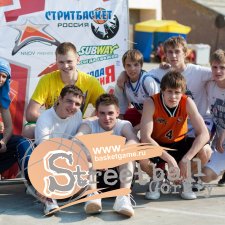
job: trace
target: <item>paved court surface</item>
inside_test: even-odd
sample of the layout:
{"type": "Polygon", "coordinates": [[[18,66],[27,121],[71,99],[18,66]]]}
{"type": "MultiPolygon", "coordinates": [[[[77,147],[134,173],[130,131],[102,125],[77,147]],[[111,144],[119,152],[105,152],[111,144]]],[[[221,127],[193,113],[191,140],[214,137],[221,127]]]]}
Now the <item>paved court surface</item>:
{"type": "Polygon", "coordinates": [[[106,199],[103,200],[103,211],[101,214],[93,216],[89,216],[84,213],[83,204],[72,206],[63,210],[56,215],[49,217],[44,217],[42,205],[33,197],[25,194],[25,188],[23,183],[10,185],[2,184],[0,182],[0,225],[16,225],[14,224],[22,225],[69,224],[77,224],[82,225],[97,224],[101,225],[106,224],[135,224],[174,225],[178,224],[187,225],[200,225],[225,224],[225,187],[213,187],[209,196],[207,190],[198,193],[198,198],[195,200],[182,200],[178,194],[162,195],[159,200],[154,201],[144,200],[144,194],[147,186],[141,186],[136,183],[133,190],[133,195],[136,202],[135,211],[135,216],[130,219],[115,213],[112,208],[114,202],[114,198],[106,199]]]}

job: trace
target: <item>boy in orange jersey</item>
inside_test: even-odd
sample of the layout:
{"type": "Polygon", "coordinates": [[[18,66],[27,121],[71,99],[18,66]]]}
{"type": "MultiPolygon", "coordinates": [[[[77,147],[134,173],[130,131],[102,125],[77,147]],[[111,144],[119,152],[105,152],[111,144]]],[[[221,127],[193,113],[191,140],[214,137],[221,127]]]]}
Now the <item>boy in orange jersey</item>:
{"type": "MultiPolygon", "coordinates": [[[[163,161],[167,162],[169,169],[175,168],[179,169],[183,189],[181,195],[182,199],[195,199],[196,197],[195,193],[190,189],[188,192],[184,190],[184,183],[190,175],[188,168],[188,161],[192,160],[194,157],[198,157],[201,161],[201,166],[204,166],[208,161],[211,155],[211,150],[207,144],[209,140],[209,134],[205,124],[193,100],[184,94],[186,90],[186,83],[185,79],[181,73],[171,70],[162,79],[160,86],[161,92],[153,96],[145,101],[144,104],[141,122],[141,141],[145,143],[151,143],[154,145],[160,145],[169,148],[176,149],[176,151],[170,151],[168,152],[164,151],[159,161],[163,161]],[[196,137],[192,138],[186,136],[188,130],[187,119],[189,118],[195,131],[196,137]]],[[[146,199],[158,199],[160,196],[160,191],[158,187],[157,190],[152,190],[149,185],[149,191],[146,192],[146,199]]],[[[151,176],[151,172],[148,159],[140,161],[141,168],[151,176]]],[[[195,173],[196,162],[190,172],[195,173]]]]}

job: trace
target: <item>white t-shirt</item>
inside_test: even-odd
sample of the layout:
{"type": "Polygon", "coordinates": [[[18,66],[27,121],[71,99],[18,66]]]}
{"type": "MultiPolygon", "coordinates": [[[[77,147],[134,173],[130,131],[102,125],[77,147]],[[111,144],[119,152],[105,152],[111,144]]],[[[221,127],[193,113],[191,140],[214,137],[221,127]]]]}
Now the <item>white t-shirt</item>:
{"type": "MultiPolygon", "coordinates": [[[[133,129],[133,128],[130,122],[129,121],[117,119],[117,121],[113,129],[113,134],[118,136],[122,136],[122,130],[125,125],[128,125],[127,129],[133,129]]],[[[105,130],[101,127],[99,123],[99,119],[95,119],[97,120],[85,120],[83,123],[87,124],[91,129],[91,133],[99,133],[106,132],[106,130],[105,130]]]]}
{"type": "Polygon", "coordinates": [[[40,144],[43,140],[47,140],[51,138],[58,137],[60,137],[69,139],[73,137],[76,134],[79,127],[82,122],[82,114],[80,110],[77,111],[74,115],[69,117],[65,119],[61,119],[56,113],[54,108],[53,107],[49,109],[44,111],[39,117],[36,124],[35,131],[35,140],[36,144],[40,144]]]}
{"type": "MultiPolygon", "coordinates": [[[[182,73],[186,80],[187,86],[187,90],[186,94],[193,99],[196,104],[197,107],[200,114],[205,118],[209,117],[209,109],[207,101],[207,97],[206,90],[205,86],[207,81],[211,79],[212,74],[211,72],[211,68],[198,65],[191,64],[187,64],[186,68],[185,69],[182,73]]],[[[170,70],[165,70],[158,68],[157,68],[147,72],[152,76],[153,76],[157,78],[161,81],[162,77],[170,70]]]]}
{"type": "Polygon", "coordinates": [[[142,111],[143,107],[143,103],[145,99],[154,94],[159,93],[160,89],[159,88],[159,83],[151,76],[147,73],[142,71],[138,80],[134,83],[133,84],[130,80],[126,82],[124,87],[124,91],[121,91],[117,86],[115,89],[115,96],[118,98],[119,102],[120,113],[124,115],[126,111],[128,106],[128,102],[132,104],[134,108],[135,108],[140,111],[142,111]]]}
{"type": "Polygon", "coordinates": [[[210,110],[213,120],[214,124],[218,127],[222,129],[225,129],[225,89],[219,88],[216,83],[215,81],[209,81],[206,86],[207,93],[210,110]]]}

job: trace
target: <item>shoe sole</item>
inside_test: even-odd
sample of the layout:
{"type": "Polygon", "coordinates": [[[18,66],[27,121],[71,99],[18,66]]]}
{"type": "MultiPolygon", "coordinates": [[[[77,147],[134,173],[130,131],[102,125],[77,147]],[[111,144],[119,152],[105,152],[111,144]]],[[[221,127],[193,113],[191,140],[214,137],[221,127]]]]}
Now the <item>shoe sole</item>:
{"type": "Polygon", "coordinates": [[[57,213],[59,211],[53,212],[55,210],[59,208],[55,208],[53,209],[52,209],[48,212],[44,210],[45,217],[46,216],[51,216],[57,213]]]}
{"type": "Polygon", "coordinates": [[[185,197],[181,195],[180,196],[181,198],[185,200],[193,200],[197,199],[197,196],[192,198],[185,197]]]}
{"type": "Polygon", "coordinates": [[[98,214],[102,212],[102,207],[99,205],[93,203],[89,203],[85,208],[85,212],[88,214],[98,214]]]}
{"type": "Polygon", "coordinates": [[[221,187],[225,187],[225,183],[223,184],[218,183],[218,186],[221,187]]]}
{"type": "Polygon", "coordinates": [[[115,211],[119,214],[120,214],[130,217],[134,216],[134,213],[130,211],[125,210],[121,210],[119,211],[115,211]]]}
{"type": "Polygon", "coordinates": [[[145,194],[145,199],[150,200],[156,200],[160,199],[161,195],[161,194],[156,195],[151,197],[148,196],[148,194],[145,194]]]}

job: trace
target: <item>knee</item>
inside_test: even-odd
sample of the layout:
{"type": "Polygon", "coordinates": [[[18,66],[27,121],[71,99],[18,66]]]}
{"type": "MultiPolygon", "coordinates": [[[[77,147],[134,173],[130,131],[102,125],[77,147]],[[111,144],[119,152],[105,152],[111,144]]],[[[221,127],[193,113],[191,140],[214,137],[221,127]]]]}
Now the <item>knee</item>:
{"type": "Polygon", "coordinates": [[[204,167],[202,171],[205,176],[202,176],[201,179],[203,182],[208,183],[212,181],[217,179],[218,176],[217,175],[213,170],[207,167],[204,167]]]}
{"type": "Polygon", "coordinates": [[[30,139],[34,139],[34,136],[35,124],[33,124],[25,126],[22,132],[22,136],[23,136],[30,139]]]}
{"type": "Polygon", "coordinates": [[[198,158],[201,160],[202,164],[203,167],[209,160],[211,156],[212,152],[212,151],[211,147],[207,144],[208,145],[205,145],[197,155],[197,159],[198,158]]]}

